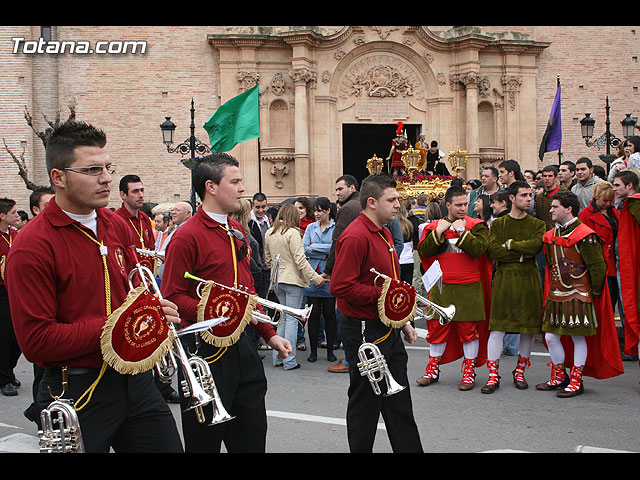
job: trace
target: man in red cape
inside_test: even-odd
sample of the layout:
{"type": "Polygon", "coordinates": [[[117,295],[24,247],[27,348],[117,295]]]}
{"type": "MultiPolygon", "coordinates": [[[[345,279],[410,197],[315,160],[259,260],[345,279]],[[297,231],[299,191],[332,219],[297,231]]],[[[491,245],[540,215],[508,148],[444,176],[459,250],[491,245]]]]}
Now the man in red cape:
{"type": "Polygon", "coordinates": [[[624,249],[624,255],[619,255],[620,284],[624,314],[624,330],[625,338],[624,353],[628,355],[638,355],[639,334],[639,280],[638,276],[640,271],[640,193],[636,193],[639,185],[638,175],[629,170],[618,171],[614,176],[613,186],[617,197],[624,201],[620,207],[620,219],[618,237],[619,246],[624,249]]]}
{"type": "Polygon", "coordinates": [[[446,306],[450,303],[455,303],[457,313],[452,322],[442,326],[438,319],[427,320],[427,340],[431,346],[429,363],[423,376],[417,379],[418,384],[425,386],[439,381],[439,365],[453,362],[464,356],[462,381],[459,390],[468,390],[474,387],[475,365],[486,363],[486,350],[489,333],[488,326],[490,301],[491,261],[486,252],[488,245],[488,230],[486,222],[467,216],[467,201],[465,191],[460,187],[455,186],[448,189],[445,199],[449,212],[446,218],[432,222],[425,227],[418,249],[423,268],[427,271],[435,260],[440,261],[443,274],[443,292],[434,287],[429,294],[430,300],[439,305],[446,306]],[[446,227],[442,235],[440,231],[446,227]]]}
{"type": "Polygon", "coordinates": [[[623,369],[609,292],[605,287],[606,266],[597,234],[590,228],[580,222],[573,212],[579,212],[577,197],[572,192],[558,192],[552,200],[551,215],[558,225],[544,234],[543,240],[546,262],[543,302],[545,306],[543,320],[544,342],[551,355],[552,373],[548,382],[535,385],[538,390],[560,390],[556,395],[565,398],[583,394],[582,375],[602,379],[609,378],[622,374],[623,369]],[[590,304],[572,299],[571,293],[577,290],[591,298],[592,310],[590,304]],[[565,265],[572,279],[566,290],[563,286],[569,277],[564,274],[561,264],[565,265]],[[571,367],[571,375],[567,376],[565,367],[571,367]],[[589,275],[578,275],[584,269],[589,275]],[[576,261],[575,251],[582,261],[576,261]],[[556,259],[561,254],[563,259],[556,259]]]}

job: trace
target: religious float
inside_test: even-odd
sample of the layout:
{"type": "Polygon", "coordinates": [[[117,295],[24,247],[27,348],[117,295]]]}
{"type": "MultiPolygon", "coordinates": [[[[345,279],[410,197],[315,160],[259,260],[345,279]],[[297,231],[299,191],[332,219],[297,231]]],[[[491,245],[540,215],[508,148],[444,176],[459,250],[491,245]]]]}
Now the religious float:
{"type": "MultiPolygon", "coordinates": [[[[402,152],[401,158],[406,170],[406,174],[396,176],[397,188],[401,202],[416,197],[420,194],[426,194],[432,199],[442,200],[454,177],[459,177],[461,172],[465,170],[468,158],[467,151],[458,147],[448,155],[448,161],[455,175],[438,175],[423,171],[424,163],[423,153],[420,149],[409,147],[402,152]]],[[[378,175],[382,174],[385,164],[384,160],[375,155],[368,159],[366,165],[370,175],[378,175]]]]}

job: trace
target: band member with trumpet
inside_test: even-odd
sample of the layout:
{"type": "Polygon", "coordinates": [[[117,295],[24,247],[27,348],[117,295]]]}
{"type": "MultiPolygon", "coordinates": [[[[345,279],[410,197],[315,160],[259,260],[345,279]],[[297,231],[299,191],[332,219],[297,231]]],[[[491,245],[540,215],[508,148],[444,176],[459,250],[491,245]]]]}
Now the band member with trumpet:
{"type": "MultiPolygon", "coordinates": [[[[126,249],[137,241],[124,220],[107,208],[115,167],[106,148],[106,136],[101,130],[82,122],[69,121],[55,128],[48,139],[46,151],[47,171],[56,193],[45,209],[31,221],[16,238],[7,262],[7,284],[17,339],[26,358],[45,367],[36,401],[40,411],[52,403],[52,396],[73,401],[86,452],[109,452],[110,448],[117,452],[183,452],[181,441],[172,413],[155,386],[151,371],[134,375],[122,374],[111,368],[105,368],[100,338],[108,317],[124,303],[129,291],[128,273],[136,266],[126,249]]],[[[179,322],[176,306],[168,301],[161,301],[162,311],[168,321],[179,322]]]]}
{"type": "Polygon", "coordinates": [[[399,202],[395,179],[387,176],[371,176],[363,181],[360,193],[362,212],[342,233],[336,243],[334,265],[331,278],[330,293],[336,297],[337,308],[343,316],[338,326],[349,368],[350,383],[349,388],[346,420],[349,445],[351,452],[372,452],[379,415],[383,416],[391,445],[395,452],[422,452],[422,445],[414,417],[407,376],[407,354],[400,333],[402,329],[407,342],[414,343],[418,335],[410,323],[403,322],[395,328],[383,322],[378,306],[383,290],[380,284],[375,284],[376,275],[372,269],[399,281],[399,262],[391,233],[384,225],[393,220],[399,208],[399,202]],[[359,363],[365,364],[383,374],[388,381],[392,377],[399,386],[397,394],[377,396],[377,392],[389,394],[383,382],[371,382],[371,375],[365,376],[358,367],[359,363]],[[376,357],[376,365],[369,365],[371,360],[360,357],[363,345],[368,345],[376,357]]]}
{"type": "MultiPolygon", "coordinates": [[[[228,153],[215,153],[202,158],[193,172],[193,187],[202,202],[195,215],[175,232],[168,245],[161,289],[164,296],[178,306],[183,327],[197,322],[200,299],[197,282],[184,276],[187,272],[200,278],[213,281],[230,288],[247,288],[251,292],[255,292],[250,266],[250,253],[243,226],[227,216],[240,208],[244,188],[238,161],[228,153]]],[[[186,350],[207,360],[224,407],[235,419],[210,427],[207,422],[199,422],[191,412],[182,412],[182,426],[186,452],[220,452],[223,441],[228,452],[265,452],[267,421],[265,403],[267,384],[263,366],[254,343],[245,332],[252,312],[230,315],[228,303],[222,302],[216,305],[221,317],[230,316],[229,321],[198,335],[186,335],[183,340],[186,350]]],[[[276,334],[272,325],[251,321],[251,325],[264,340],[284,358],[291,352],[291,344],[276,334]]],[[[185,405],[188,399],[182,398],[185,405]]]]}
{"type": "Polygon", "coordinates": [[[534,334],[541,334],[542,308],[542,287],[537,265],[536,257],[542,248],[542,237],[546,230],[545,222],[527,214],[531,204],[531,187],[527,182],[515,181],[507,188],[511,207],[510,213],[494,220],[490,226],[488,253],[494,261],[495,271],[493,279],[489,327],[490,333],[487,349],[487,366],[489,370],[489,379],[480,392],[488,394],[493,393],[500,386],[499,363],[503,347],[505,332],[519,333],[519,353],[516,367],[512,373],[515,386],[519,389],[527,389],[528,385],[524,376],[525,368],[531,364],[529,360],[534,340],[534,334]]]}
{"type": "Polygon", "coordinates": [[[439,305],[455,304],[456,314],[452,322],[442,325],[436,317],[427,321],[427,341],[430,345],[430,358],[424,374],[416,380],[419,385],[426,386],[438,381],[440,372],[439,366],[465,357],[461,368],[463,374],[459,389],[465,391],[474,388],[476,362],[483,363],[486,357],[486,343],[488,336],[487,324],[490,298],[491,262],[486,253],[488,245],[488,228],[485,221],[467,216],[467,197],[464,189],[458,185],[449,187],[445,195],[445,202],[448,212],[446,217],[429,223],[425,228],[417,249],[426,272],[436,259],[440,263],[443,274],[441,292],[439,286],[434,286],[429,293],[429,300],[439,305]]]}

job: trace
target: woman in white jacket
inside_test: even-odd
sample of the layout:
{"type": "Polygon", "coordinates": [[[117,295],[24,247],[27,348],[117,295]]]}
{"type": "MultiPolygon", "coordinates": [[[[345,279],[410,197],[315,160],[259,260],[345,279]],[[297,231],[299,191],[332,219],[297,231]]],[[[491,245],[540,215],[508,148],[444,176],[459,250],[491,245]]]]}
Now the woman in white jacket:
{"type": "MultiPolygon", "coordinates": [[[[306,257],[299,226],[300,220],[297,208],[290,204],[285,204],[279,211],[273,226],[265,234],[265,262],[270,269],[277,255],[280,255],[280,261],[276,294],[280,303],[289,307],[299,309],[303,307],[304,289],[312,281],[317,287],[325,284],[325,279],[311,267],[306,257]]],[[[277,328],[277,333],[295,345],[298,328],[298,320],[286,313],[277,328]]],[[[278,359],[274,351],[273,360],[274,366],[284,366],[284,370],[299,369],[300,365],[296,360],[296,354],[295,350],[284,360],[278,359]]]]}

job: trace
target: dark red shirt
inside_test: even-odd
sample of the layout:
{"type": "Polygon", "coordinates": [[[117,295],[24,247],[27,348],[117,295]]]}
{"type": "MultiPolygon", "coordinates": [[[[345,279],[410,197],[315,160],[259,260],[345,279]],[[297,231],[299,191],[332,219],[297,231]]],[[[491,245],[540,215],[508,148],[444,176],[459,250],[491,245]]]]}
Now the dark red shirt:
{"type": "MultiPolygon", "coordinates": [[[[164,297],[177,305],[183,327],[197,322],[197,307],[200,299],[195,292],[199,282],[184,278],[185,271],[204,280],[211,280],[230,287],[234,287],[234,273],[230,237],[221,224],[210,217],[200,206],[195,215],[178,228],[167,245],[161,288],[164,297]]],[[[250,269],[250,253],[238,262],[238,285],[249,288],[255,294],[254,281],[250,269]]],[[[276,334],[272,326],[260,323],[253,328],[266,340],[276,334]]],[[[245,233],[241,225],[229,218],[229,226],[245,233]]],[[[241,241],[234,239],[237,248],[241,247],[241,241]]]]}
{"type": "Polygon", "coordinates": [[[382,280],[378,279],[377,284],[374,285],[375,274],[370,272],[371,267],[381,273],[393,278],[395,265],[395,270],[398,280],[400,274],[398,257],[393,246],[393,238],[391,233],[386,227],[380,228],[375,225],[362,211],[357,218],[342,232],[336,243],[335,264],[331,275],[330,292],[336,299],[336,307],[343,315],[363,319],[379,319],[377,305],[378,299],[381,293],[382,280]]]}
{"type": "Polygon", "coordinates": [[[103,362],[100,346],[100,336],[107,316],[104,269],[99,246],[76,228],[80,228],[90,236],[105,245],[107,249],[106,257],[110,283],[111,311],[116,310],[124,301],[129,290],[128,276],[135,266],[127,248],[135,242],[135,237],[123,219],[105,207],[97,210],[97,235],[72,219],[62,211],[53,199],[43,211],[25,225],[13,242],[6,266],[7,287],[15,333],[22,352],[29,361],[49,368],[57,366],[75,366],[99,368],[103,362]]]}
{"type": "Polygon", "coordinates": [[[152,250],[155,250],[155,241],[152,224],[150,219],[143,211],[138,211],[137,216],[133,216],[126,208],[123,202],[121,207],[114,212],[122,217],[127,223],[134,233],[137,239],[135,244],[137,248],[152,250]]]}
{"type": "MultiPolygon", "coordinates": [[[[15,227],[9,226],[7,234],[6,232],[0,232],[0,262],[5,262],[0,265],[0,269],[6,266],[6,260],[12,244],[15,239],[18,231],[15,227]]],[[[5,282],[1,274],[0,277],[0,286],[5,286],[5,282]]],[[[5,274],[6,276],[6,269],[5,274]]]]}

